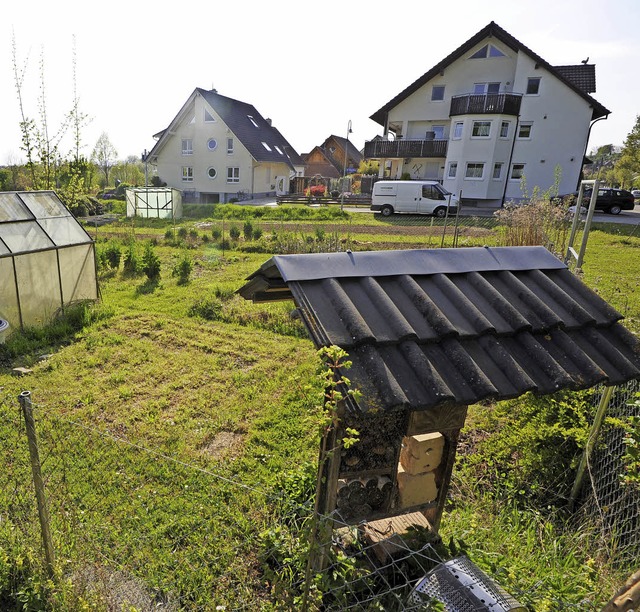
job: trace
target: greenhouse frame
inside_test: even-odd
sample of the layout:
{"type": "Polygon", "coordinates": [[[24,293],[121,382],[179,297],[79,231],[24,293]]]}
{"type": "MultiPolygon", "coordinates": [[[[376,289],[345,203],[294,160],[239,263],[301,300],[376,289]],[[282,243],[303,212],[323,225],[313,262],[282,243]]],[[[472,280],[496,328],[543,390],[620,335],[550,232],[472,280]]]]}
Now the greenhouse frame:
{"type": "Polygon", "coordinates": [[[30,191],[26,192],[0,192],[0,309],[0,320],[6,321],[13,328],[43,325],[50,321],[68,306],[81,301],[98,299],[99,294],[94,241],[53,191],[30,191]]]}
{"type": "Polygon", "coordinates": [[[178,219],[182,217],[182,195],[180,191],[174,188],[148,187],[142,188],[130,188],[126,189],[126,201],[127,217],[132,217],[136,216],[146,218],[173,219],[178,219]]]}

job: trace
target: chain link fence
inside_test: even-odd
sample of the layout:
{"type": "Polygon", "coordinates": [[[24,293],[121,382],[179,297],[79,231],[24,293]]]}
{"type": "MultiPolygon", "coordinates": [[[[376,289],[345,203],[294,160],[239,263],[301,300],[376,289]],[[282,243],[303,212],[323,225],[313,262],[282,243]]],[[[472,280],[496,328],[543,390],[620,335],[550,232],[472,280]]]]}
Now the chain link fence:
{"type": "Polygon", "coordinates": [[[602,535],[602,541],[610,552],[610,556],[622,567],[632,567],[640,558],[640,489],[636,486],[624,483],[624,475],[627,468],[624,457],[626,452],[625,436],[630,417],[640,417],[640,406],[637,402],[640,397],[640,381],[636,380],[614,389],[593,453],[587,463],[587,472],[588,478],[583,487],[584,504],[583,510],[593,523],[599,527],[602,535]]]}

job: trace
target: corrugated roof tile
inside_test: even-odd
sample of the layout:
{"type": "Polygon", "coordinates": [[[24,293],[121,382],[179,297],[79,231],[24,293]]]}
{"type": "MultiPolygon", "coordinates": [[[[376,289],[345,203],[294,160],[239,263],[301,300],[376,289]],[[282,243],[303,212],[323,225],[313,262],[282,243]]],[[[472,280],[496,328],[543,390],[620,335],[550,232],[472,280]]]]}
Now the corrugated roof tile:
{"type": "Polygon", "coordinates": [[[541,247],[506,247],[494,249],[444,249],[414,252],[396,251],[275,257],[255,272],[239,293],[250,300],[265,296],[264,284],[271,284],[285,298],[281,283],[285,280],[317,347],[337,344],[348,352],[353,365],[347,376],[362,393],[356,410],[405,408],[423,410],[450,405],[466,405],[488,399],[508,399],[530,391],[545,395],[563,389],[584,389],[600,383],[619,384],[640,376],[640,341],[620,324],[621,315],[541,247]]]}

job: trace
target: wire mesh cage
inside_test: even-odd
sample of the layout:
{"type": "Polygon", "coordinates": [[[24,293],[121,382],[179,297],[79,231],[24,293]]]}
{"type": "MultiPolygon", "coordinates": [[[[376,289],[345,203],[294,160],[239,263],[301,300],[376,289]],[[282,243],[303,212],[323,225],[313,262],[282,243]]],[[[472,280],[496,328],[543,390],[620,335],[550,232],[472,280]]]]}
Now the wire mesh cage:
{"type": "Polygon", "coordinates": [[[439,601],[444,604],[446,612],[526,612],[526,608],[523,606],[472,563],[468,557],[462,555],[439,565],[428,573],[424,578],[420,580],[411,593],[407,603],[417,609],[427,605],[434,600],[439,601]]]}

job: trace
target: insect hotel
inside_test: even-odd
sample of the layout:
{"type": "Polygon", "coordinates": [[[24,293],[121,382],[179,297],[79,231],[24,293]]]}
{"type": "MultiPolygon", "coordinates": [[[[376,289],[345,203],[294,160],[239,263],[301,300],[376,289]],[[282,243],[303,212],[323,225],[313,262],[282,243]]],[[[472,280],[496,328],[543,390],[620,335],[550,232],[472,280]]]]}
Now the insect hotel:
{"type": "Polygon", "coordinates": [[[451,477],[460,430],[464,426],[467,406],[481,401],[514,398],[528,392],[544,395],[564,389],[585,389],[599,384],[618,385],[640,376],[640,346],[637,338],[619,323],[622,316],[583,283],[563,263],[543,247],[495,247],[293,255],[273,257],[252,274],[238,293],[255,302],[292,299],[317,348],[335,345],[346,351],[353,366],[343,374],[360,393],[358,398],[347,397],[340,405],[338,426],[330,430],[325,448],[337,448],[323,465],[318,504],[320,514],[334,516],[342,524],[370,524],[383,520],[397,534],[416,524],[437,534],[451,477]],[[347,448],[340,444],[348,427],[357,430],[359,441],[347,448]]]}

